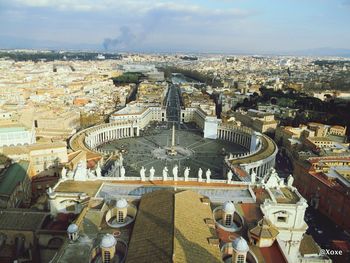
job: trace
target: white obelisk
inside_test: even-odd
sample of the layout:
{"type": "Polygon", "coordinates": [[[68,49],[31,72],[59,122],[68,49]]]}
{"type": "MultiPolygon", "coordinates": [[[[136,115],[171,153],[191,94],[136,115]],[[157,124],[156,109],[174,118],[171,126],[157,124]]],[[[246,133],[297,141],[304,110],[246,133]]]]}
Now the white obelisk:
{"type": "Polygon", "coordinates": [[[171,146],[169,151],[168,149],[168,155],[175,156],[177,153],[175,149],[175,126],[173,123],[172,136],[172,141],[171,146]]]}

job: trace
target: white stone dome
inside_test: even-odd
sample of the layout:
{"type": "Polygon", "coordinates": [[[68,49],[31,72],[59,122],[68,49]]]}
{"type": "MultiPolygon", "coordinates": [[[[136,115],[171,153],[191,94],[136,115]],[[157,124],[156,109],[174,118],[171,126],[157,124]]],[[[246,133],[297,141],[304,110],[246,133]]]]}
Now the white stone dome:
{"type": "Polygon", "coordinates": [[[78,232],[78,226],[75,224],[73,223],[69,225],[67,229],[67,232],[70,233],[74,233],[78,232]]]}
{"type": "Polygon", "coordinates": [[[101,247],[105,248],[109,248],[115,246],[116,244],[116,240],[113,235],[109,234],[108,234],[104,235],[104,236],[101,241],[101,247]]]}
{"type": "Polygon", "coordinates": [[[235,212],[235,208],[233,203],[229,201],[225,201],[227,202],[224,202],[223,207],[224,212],[230,214],[235,212]]]}
{"type": "Polygon", "coordinates": [[[240,237],[233,240],[232,245],[235,250],[239,252],[247,252],[249,251],[249,247],[246,241],[243,237],[240,237]]]}
{"type": "Polygon", "coordinates": [[[128,204],[126,200],[127,199],[121,199],[117,201],[116,206],[116,207],[120,209],[125,208],[129,205],[128,204]]]}

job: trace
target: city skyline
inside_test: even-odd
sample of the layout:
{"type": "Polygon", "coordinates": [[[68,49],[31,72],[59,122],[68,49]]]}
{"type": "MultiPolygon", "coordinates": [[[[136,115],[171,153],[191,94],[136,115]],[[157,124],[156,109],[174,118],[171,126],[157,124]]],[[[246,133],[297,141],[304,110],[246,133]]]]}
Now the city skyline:
{"type": "Polygon", "coordinates": [[[306,3],[302,1],[262,1],[225,0],[215,1],[211,0],[201,1],[197,0],[185,1],[148,1],[138,0],[116,1],[76,1],[72,2],[63,0],[49,1],[15,0],[10,3],[0,0],[0,48],[64,49],[127,52],[192,52],[277,54],[316,55],[333,55],[346,56],[350,55],[350,34],[347,26],[350,22],[350,1],[311,0],[306,3]]]}

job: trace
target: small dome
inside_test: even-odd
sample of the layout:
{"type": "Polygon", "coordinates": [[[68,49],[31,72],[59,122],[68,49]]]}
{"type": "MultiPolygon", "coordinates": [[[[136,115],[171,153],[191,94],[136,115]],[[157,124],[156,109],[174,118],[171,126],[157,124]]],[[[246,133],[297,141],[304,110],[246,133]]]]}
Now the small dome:
{"type": "Polygon", "coordinates": [[[232,245],[235,250],[239,252],[247,252],[249,251],[249,247],[245,239],[241,237],[240,237],[233,240],[232,245]]]}
{"type": "Polygon", "coordinates": [[[78,232],[78,226],[75,224],[73,223],[69,225],[67,229],[67,232],[71,233],[75,233],[78,232]]]}
{"type": "Polygon", "coordinates": [[[127,199],[121,199],[117,201],[116,206],[116,207],[120,209],[124,208],[128,206],[128,204],[126,200],[127,199]]]}
{"type": "Polygon", "coordinates": [[[101,247],[105,248],[109,248],[115,246],[116,244],[116,240],[113,235],[109,234],[108,234],[104,235],[104,236],[101,241],[101,247]]]}
{"type": "Polygon", "coordinates": [[[235,212],[235,208],[233,203],[229,201],[225,201],[227,202],[224,202],[223,207],[224,212],[227,213],[233,213],[235,212]]]}

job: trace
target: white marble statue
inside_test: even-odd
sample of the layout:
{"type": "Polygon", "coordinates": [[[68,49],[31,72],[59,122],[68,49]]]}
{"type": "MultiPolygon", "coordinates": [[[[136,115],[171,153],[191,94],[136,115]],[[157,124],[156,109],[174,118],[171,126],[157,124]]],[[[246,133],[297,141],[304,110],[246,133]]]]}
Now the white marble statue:
{"type": "Polygon", "coordinates": [[[162,173],[163,177],[163,181],[167,181],[168,171],[167,167],[165,166],[162,173]]]}
{"type": "Polygon", "coordinates": [[[150,181],[153,181],[154,179],[155,170],[153,166],[152,166],[150,170],[150,181]]]}
{"type": "Polygon", "coordinates": [[[77,181],[86,181],[88,179],[87,176],[87,169],[86,160],[81,160],[77,165],[77,166],[74,172],[74,180],[77,181]]]}
{"type": "Polygon", "coordinates": [[[251,175],[251,182],[254,183],[256,182],[256,176],[257,176],[255,172],[253,171],[251,175]]]}
{"type": "Polygon", "coordinates": [[[186,167],[184,171],[184,180],[187,181],[188,181],[190,168],[188,167],[186,167]]]}
{"type": "Polygon", "coordinates": [[[121,166],[120,169],[120,177],[121,179],[125,179],[125,170],[124,166],[121,166]]]}
{"type": "Polygon", "coordinates": [[[202,178],[203,170],[200,168],[199,167],[198,174],[198,182],[202,182],[202,178]]]}
{"type": "Polygon", "coordinates": [[[144,166],[142,166],[140,172],[141,181],[145,181],[146,177],[145,176],[146,168],[145,170],[144,166]]]}
{"type": "Polygon", "coordinates": [[[119,165],[122,166],[123,164],[123,157],[122,153],[118,153],[120,154],[119,159],[119,165]]]}
{"type": "Polygon", "coordinates": [[[233,175],[233,172],[230,170],[232,169],[230,169],[227,174],[227,182],[230,183],[231,183],[233,175]]]}
{"type": "Polygon", "coordinates": [[[271,188],[275,188],[279,186],[280,186],[280,182],[281,178],[278,175],[278,174],[274,168],[271,168],[270,171],[269,177],[266,181],[265,184],[266,186],[271,188]]]}
{"type": "Polygon", "coordinates": [[[206,177],[207,183],[210,183],[210,179],[211,173],[210,169],[207,169],[206,173],[206,177]]]}
{"type": "Polygon", "coordinates": [[[99,163],[98,162],[95,172],[96,172],[96,176],[99,177],[101,177],[101,168],[99,163]]]}
{"type": "Polygon", "coordinates": [[[61,177],[62,179],[66,179],[67,173],[67,169],[64,167],[63,166],[61,173],[61,177]]]}
{"type": "Polygon", "coordinates": [[[291,187],[293,185],[294,179],[292,175],[290,174],[287,179],[287,186],[291,187]]]}
{"type": "Polygon", "coordinates": [[[178,167],[176,164],[173,168],[172,172],[173,174],[174,181],[177,181],[178,179],[178,167]]]}

